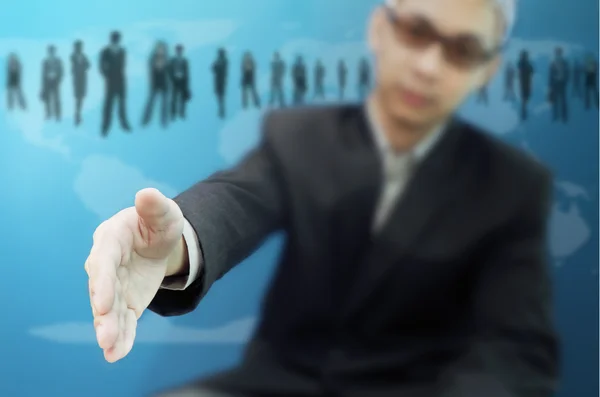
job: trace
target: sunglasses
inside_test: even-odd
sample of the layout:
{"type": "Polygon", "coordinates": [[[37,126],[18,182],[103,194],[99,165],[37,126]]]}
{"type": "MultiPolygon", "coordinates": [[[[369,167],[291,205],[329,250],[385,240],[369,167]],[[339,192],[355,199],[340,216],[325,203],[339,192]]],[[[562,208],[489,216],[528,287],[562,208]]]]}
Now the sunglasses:
{"type": "Polygon", "coordinates": [[[384,6],[387,17],[393,28],[395,36],[399,42],[412,48],[420,50],[425,49],[434,44],[441,44],[444,57],[448,63],[458,68],[465,69],[471,69],[482,65],[490,61],[502,50],[502,45],[492,49],[486,49],[478,38],[470,35],[465,35],[453,37],[449,37],[442,34],[426,19],[418,17],[404,17],[399,15],[390,7],[384,6]]]}

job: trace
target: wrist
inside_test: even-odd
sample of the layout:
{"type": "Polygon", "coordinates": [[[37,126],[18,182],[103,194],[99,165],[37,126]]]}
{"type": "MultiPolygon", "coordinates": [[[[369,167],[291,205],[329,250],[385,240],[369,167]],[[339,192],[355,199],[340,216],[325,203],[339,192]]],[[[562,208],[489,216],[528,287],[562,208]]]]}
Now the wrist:
{"type": "Polygon", "coordinates": [[[167,260],[167,266],[166,270],[165,277],[176,276],[183,276],[189,274],[189,262],[187,245],[185,240],[183,236],[181,236],[178,242],[169,256],[167,260]]]}

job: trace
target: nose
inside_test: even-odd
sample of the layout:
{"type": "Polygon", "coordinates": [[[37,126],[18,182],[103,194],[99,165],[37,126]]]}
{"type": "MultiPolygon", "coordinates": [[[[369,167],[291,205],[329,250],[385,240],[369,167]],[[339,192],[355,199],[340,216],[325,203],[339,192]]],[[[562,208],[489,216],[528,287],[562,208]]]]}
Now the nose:
{"type": "Polygon", "coordinates": [[[416,56],[416,70],[421,77],[429,79],[435,79],[440,76],[444,62],[444,58],[442,48],[439,44],[435,44],[424,49],[416,56]]]}

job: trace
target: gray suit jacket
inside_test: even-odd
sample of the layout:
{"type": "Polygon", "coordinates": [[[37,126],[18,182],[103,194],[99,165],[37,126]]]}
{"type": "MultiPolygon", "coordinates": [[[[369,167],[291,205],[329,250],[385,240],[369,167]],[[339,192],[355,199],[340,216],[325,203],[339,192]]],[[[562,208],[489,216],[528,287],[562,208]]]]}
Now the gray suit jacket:
{"type": "Polygon", "coordinates": [[[265,117],[262,142],[237,167],[217,173],[175,198],[199,237],[205,260],[202,276],[185,291],[160,291],[149,308],[163,315],[179,315],[193,310],[214,282],[253,252],[270,233],[282,229],[288,234],[284,252],[264,302],[260,324],[240,366],[201,383],[215,390],[264,396],[270,393],[356,396],[551,397],[558,378],[558,343],[553,327],[549,272],[545,261],[546,223],[550,200],[551,178],[544,166],[461,120],[453,120],[435,147],[420,165],[387,224],[374,236],[369,231],[382,182],[380,161],[362,106],[333,106],[276,111],[265,117]]]}

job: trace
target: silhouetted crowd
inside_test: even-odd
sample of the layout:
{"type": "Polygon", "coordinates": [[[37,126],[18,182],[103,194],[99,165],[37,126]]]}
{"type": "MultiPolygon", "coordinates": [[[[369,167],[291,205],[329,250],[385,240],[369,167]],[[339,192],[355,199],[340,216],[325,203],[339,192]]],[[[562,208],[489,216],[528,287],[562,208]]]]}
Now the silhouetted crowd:
{"type": "MultiPolygon", "coordinates": [[[[148,125],[154,113],[155,103],[158,99],[160,123],[165,127],[172,121],[185,118],[187,105],[191,98],[189,62],[185,56],[183,44],[176,45],[174,54],[170,56],[167,43],[160,41],[155,45],[149,58],[149,94],[142,118],[142,125],[148,125]]],[[[556,48],[548,73],[548,100],[552,107],[553,120],[567,122],[570,97],[582,99],[586,110],[598,105],[598,63],[594,54],[570,62],[564,57],[562,48],[556,48]]],[[[326,99],[325,79],[327,72],[321,60],[317,59],[312,67],[312,86],[309,82],[309,71],[303,56],[298,55],[289,67],[279,53],[275,52],[270,63],[270,75],[269,106],[281,107],[305,104],[309,100],[326,99]],[[287,75],[291,80],[292,92],[289,101],[285,92],[285,80],[287,75]],[[308,97],[311,86],[313,95],[308,97]]],[[[101,50],[99,58],[99,70],[105,84],[101,131],[104,137],[109,133],[115,106],[121,128],[125,131],[132,130],[126,112],[126,52],[121,43],[121,33],[111,32],[109,44],[101,50]]],[[[520,102],[521,119],[526,120],[533,87],[533,78],[536,72],[528,53],[525,49],[516,62],[507,62],[504,74],[504,100],[520,102]]],[[[64,74],[63,63],[54,46],[50,44],[41,68],[41,87],[39,96],[45,107],[46,119],[61,120],[61,100],[60,89],[64,74]]],[[[81,41],[75,41],[70,57],[71,73],[75,100],[74,119],[77,126],[82,122],[81,111],[87,92],[87,82],[90,63],[81,41]]],[[[245,52],[241,60],[241,80],[240,85],[242,107],[261,107],[261,99],[257,89],[257,69],[256,62],[251,52],[245,52]]],[[[226,49],[220,48],[212,65],[212,70],[218,117],[226,118],[226,99],[230,66],[226,49]]],[[[17,106],[25,111],[26,102],[22,87],[22,66],[18,56],[14,53],[9,55],[7,65],[7,106],[10,111],[17,106]]],[[[359,99],[364,99],[371,88],[371,72],[368,60],[364,58],[359,61],[357,86],[359,99]]],[[[337,100],[344,100],[347,88],[348,66],[344,60],[339,60],[336,67],[337,87],[337,100]]],[[[476,99],[478,103],[489,104],[488,87],[483,87],[479,92],[476,99]]]]}

